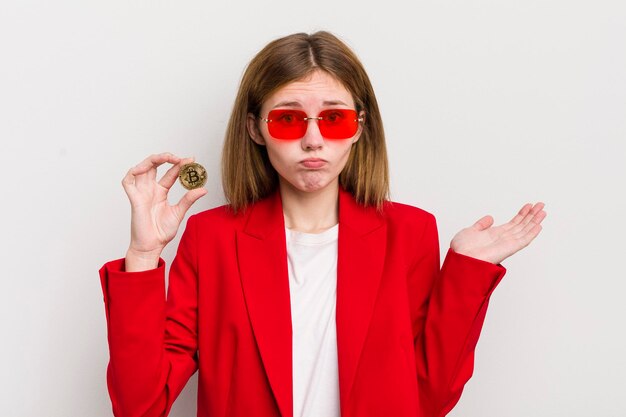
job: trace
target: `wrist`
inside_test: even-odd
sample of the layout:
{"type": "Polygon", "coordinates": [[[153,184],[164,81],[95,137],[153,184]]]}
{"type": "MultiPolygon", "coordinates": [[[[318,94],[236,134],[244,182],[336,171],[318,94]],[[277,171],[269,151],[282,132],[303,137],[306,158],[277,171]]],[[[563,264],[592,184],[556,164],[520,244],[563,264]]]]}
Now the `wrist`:
{"type": "Polygon", "coordinates": [[[474,251],[454,248],[451,244],[450,249],[456,253],[464,256],[476,259],[482,261],[491,263],[495,265],[499,264],[501,261],[492,254],[488,253],[484,251],[474,251]]]}
{"type": "Polygon", "coordinates": [[[128,248],[125,259],[125,272],[138,272],[157,268],[162,250],[147,251],[149,252],[141,251],[137,251],[131,248],[128,248]]]}

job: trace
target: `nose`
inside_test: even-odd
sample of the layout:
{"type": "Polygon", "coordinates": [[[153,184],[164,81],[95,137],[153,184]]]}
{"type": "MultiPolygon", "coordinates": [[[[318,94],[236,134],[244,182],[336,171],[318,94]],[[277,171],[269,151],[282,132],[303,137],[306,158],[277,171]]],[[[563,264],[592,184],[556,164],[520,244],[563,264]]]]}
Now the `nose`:
{"type": "Polygon", "coordinates": [[[318,149],[322,147],[324,143],[324,139],[319,129],[318,121],[322,119],[321,117],[307,117],[306,120],[308,124],[305,134],[301,139],[301,145],[304,150],[314,149],[318,149]]]}

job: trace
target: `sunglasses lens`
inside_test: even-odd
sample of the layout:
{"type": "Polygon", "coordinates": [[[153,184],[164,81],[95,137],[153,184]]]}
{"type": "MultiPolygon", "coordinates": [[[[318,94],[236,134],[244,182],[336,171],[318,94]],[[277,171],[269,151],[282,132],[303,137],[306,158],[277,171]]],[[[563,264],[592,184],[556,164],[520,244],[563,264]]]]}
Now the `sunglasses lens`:
{"type": "Polygon", "coordinates": [[[268,119],[271,121],[268,125],[268,129],[271,136],[278,139],[299,139],[303,137],[307,128],[307,124],[304,118],[306,117],[306,113],[300,110],[282,109],[269,111],[268,119]]]}
{"type": "MultiPolygon", "coordinates": [[[[309,120],[304,120],[308,117],[305,112],[300,110],[286,109],[279,109],[270,111],[267,118],[269,119],[268,130],[271,136],[277,139],[293,140],[302,138],[305,134],[308,126],[309,120]]],[[[355,110],[345,109],[329,109],[322,111],[319,115],[320,119],[318,120],[320,132],[323,137],[327,139],[346,139],[354,136],[358,129],[357,114],[355,110]]]]}
{"type": "Polygon", "coordinates": [[[319,116],[323,118],[319,121],[320,134],[321,133],[323,137],[330,139],[345,139],[350,138],[355,135],[358,129],[357,113],[353,110],[345,109],[329,109],[321,112],[319,116]]]}

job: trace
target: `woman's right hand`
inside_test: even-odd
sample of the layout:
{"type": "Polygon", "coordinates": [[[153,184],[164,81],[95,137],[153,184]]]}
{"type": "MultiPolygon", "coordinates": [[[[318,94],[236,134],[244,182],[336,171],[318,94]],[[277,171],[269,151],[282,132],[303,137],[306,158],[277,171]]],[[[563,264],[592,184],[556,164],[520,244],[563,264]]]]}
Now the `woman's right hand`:
{"type": "Polygon", "coordinates": [[[187,211],[194,202],[207,193],[207,189],[199,188],[188,191],[176,205],[169,205],[167,197],[168,191],[177,180],[180,167],[186,163],[193,162],[193,158],[182,159],[170,153],[162,153],[150,156],[134,167],[130,169],[123,179],[122,184],[131,204],[131,240],[126,257],[126,271],[131,272],[156,268],[163,248],[174,238],[181,223],[187,211]],[[160,181],[156,181],[157,167],[167,162],[174,164],[163,176],[160,181]]]}

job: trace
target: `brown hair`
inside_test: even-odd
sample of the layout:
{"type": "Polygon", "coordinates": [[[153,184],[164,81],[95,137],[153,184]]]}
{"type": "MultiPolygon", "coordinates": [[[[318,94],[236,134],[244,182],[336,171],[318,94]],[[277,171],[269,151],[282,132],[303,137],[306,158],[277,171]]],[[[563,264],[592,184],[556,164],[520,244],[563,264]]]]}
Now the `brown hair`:
{"type": "Polygon", "coordinates": [[[352,95],[358,112],[365,110],[365,120],[360,138],[354,143],[347,162],[339,177],[340,185],[354,196],[357,202],[365,206],[374,205],[378,210],[389,197],[388,163],[382,121],[373,89],[363,66],[355,54],[340,39],[328,32],[320,31],[312,34],[298,33],[274,40],[264,47],[249,63],[244,73],[228,124],[222,156],[222,180],[225,196],[232,209],[236,212],[275,191],[278,185],[278,174],[270,163],[266,148],[256,143],[250,138],[246,125],[248,112],[258,116],[263,102],[278,89],[291,82],[303,79],[317,69],[325,71],[339,80],[352,95]]]}

